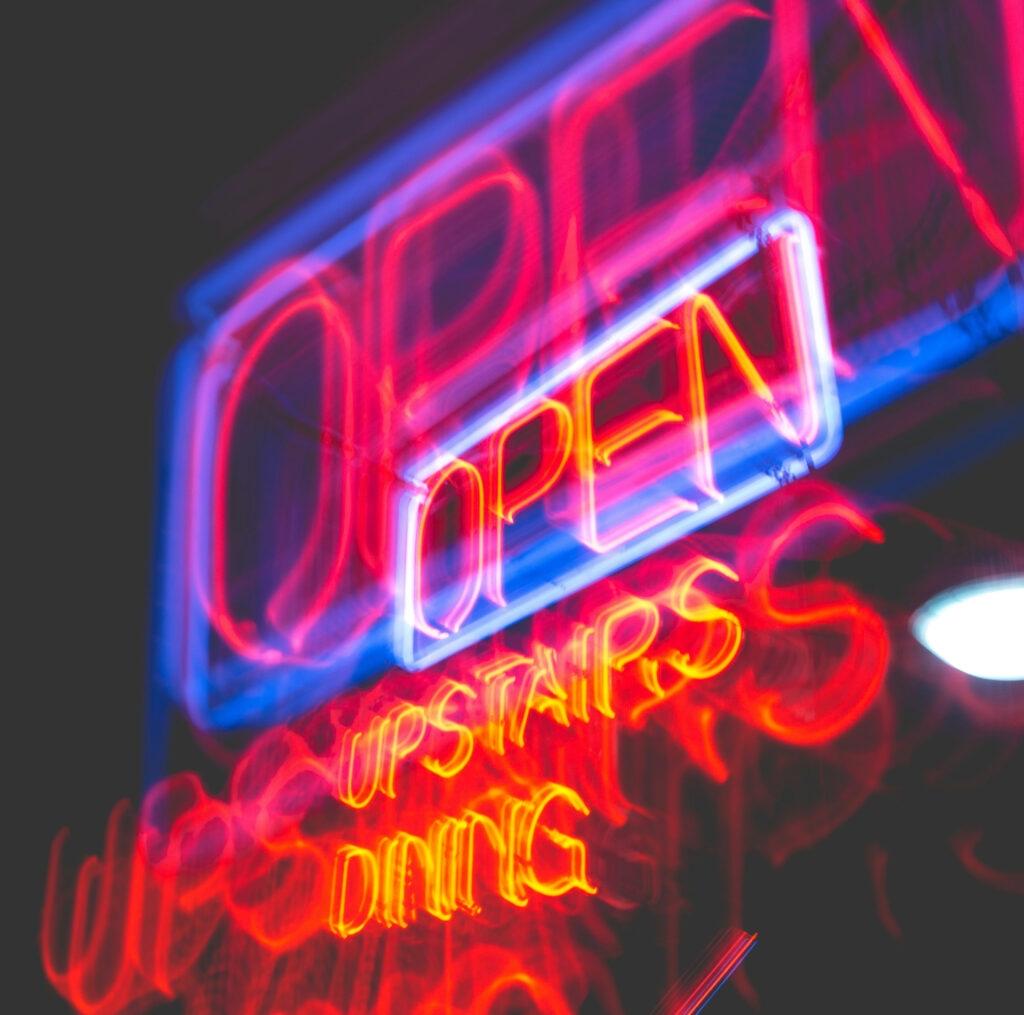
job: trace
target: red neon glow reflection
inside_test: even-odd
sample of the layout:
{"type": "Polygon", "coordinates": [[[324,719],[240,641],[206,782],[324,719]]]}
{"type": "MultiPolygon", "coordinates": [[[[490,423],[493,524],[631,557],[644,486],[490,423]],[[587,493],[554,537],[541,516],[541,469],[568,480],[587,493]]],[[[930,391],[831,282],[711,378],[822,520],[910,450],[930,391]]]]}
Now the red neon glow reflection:
{"type": "MultiPolygon", "coordinates": [[[[716,784],[734,778],[730,724],[745,725],[776,741],[806,746],[830,743],[865,714],[879,690],[889,649],[883,624],[863,600],[825,576],[794,586],[776,585],[776,564],[808,548],[882,538],[877,528],[850,503],[809,483],[784,513],[774,504],[755,515],[749,535],[717,548],[731,563],[705,552],[677,551],[599,584],[536,620],[532,634],[502,638],[450,661],[444,672],[389,675],[377,690],[328,705],[294,727],[274,730],[258,740],[237,763],[223,801],[209,797],[194,775],[176,776],[149,792],[137,828],[121,806],[112,815],[105,857],[85,862],[72,893],[70,934],[62,925],[60,857],[64,836],[54,843],[43,930],[44,961],[53,984],[83,1013],[114,1013],[151,996],[184,997],[201,1012],[204,984],[219,961],[241,962],[246,973],[231,986],[230,1010],[246,1011],[271,990],[277,1009],[294,1011],[311,1002],[304,970],[324,961],[350,971],[317,996],[344,1011],[358,956],[406,947],[388,940],[406,934],[417,951],[418,998],[462,989],[449,947],[492,958],[472,975],[478,992],[504,982],[498,956],[507,956],[549,1001],[571,1011],[595,981],[556,947],[579,919],[605,921],[597,904],[616,895],[613,857],[601,843],[645,809],[651,787],[633,783],[619,765],[624,739],[663,730],[716,784]],[[830,657],[826,673],[811,665],[806,646],[820,635],[848,646],[830,657]]],[[[386,961],[381,983],[365,1010],[388,1011],[402,975],[386,961]]]]}

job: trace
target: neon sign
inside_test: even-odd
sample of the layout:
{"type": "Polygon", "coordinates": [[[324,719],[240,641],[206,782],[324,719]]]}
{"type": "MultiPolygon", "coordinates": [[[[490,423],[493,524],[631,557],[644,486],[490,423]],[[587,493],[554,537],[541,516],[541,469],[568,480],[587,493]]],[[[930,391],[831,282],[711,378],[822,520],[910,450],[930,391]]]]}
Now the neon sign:
{"type": "MultiPolygon", "coordinates": [[[[693,551],[601,581],[576,596],[561,617],[541,616],[529,634],[476,649],[430,674],[393,672],[367,694],[347,697],[256,740],[235,763],[222,798],[209,795],[194,774],[175,775],[149,790],[136,827],[121,806],[111,816],[105,857],[86,860],[74,881],[70,936],[59,917],[62,837],[52,852],[42,937],[44,962],[52,983],[82,1011],[112,1015],[148,998],[201,997],[204,964],[257,947],[254,977],[272,967],[298,971],[330,941],[332,961],[344,965],[353,945],[382,933],[435,943],[449,934],[480,948],[505,909],[532,928],[557,916],[561,899],[570,909],[610,893],[615,871],[602,861],[601,841],[626,824],[643,789],[620,759],[628,732],[658,727],[680,744],[706,777],[720,784],[730,773],[718,733],[725,717],[777,742],[802,747],[830,742],[862,718],[878,696],[889,657],[889,638],[880,617],[846,586],[822,575],[797,585],[777,583],[776,567],[807,549],[811,533],[826,559],[832,545],[882,540],[878,527],[846,500],[811,484],[783,512],[751,519],[752,532],[736,539],[726,561],[693,551]],[[809,665],[811,643],[835,644],[838,637],[848,645],[827,674],[809,665]],[[792,659],[776,670],[758,666],[767,640],[792,659]]],[[[242,980],[244,997],[262,995],[242,980]]],[[[387,997],[378,995],[375,1010],[387,1010],[387,997]]]]}
{"type": "MultiPolygon", "coordinates": [[[[726,108],[682,108],[670,97],[651,104],[651,90],[675,94],[700,65],[709,81],[727,73],[723,51],[757,69],[767,59],[769,21],[744,3],[705,3],[659,6],[424,166],[417,167],[342,229],[276,265],[243,292],[204,305],[208,334],[182,352],[173,380],[176,413],[166,531],[162,669],[192,718],[202,726],[229,726],[301,711],[344,686],[374,677],[396,662],[413,669],[432,664],[827,461],[840,444],[841,424],[815,236],[807,219],[752,183],[753,161],[708,172],[701,149],[683,146],[683,131],[707,127],[710,151],[726,108]],[[615,201],[601,175],[625,174],[615,201]],[[662,147],[668,129],[680,146],[662,147]]],[[[191,305],[213,293],[207,280],[190,293],[191,305]]]]}
{"type": "MultiPolygon", "coordinates": [[[[843,0],[827,17],[862,52],[872,101],[890,103],[903,119],[912,173],[932,173],[969,235],[942,264],[911,264],[909,277],[882,286],[872,273],[878,250],[914,245],[922,229],[908,200],[882,228],[850,195],[867,178],[823,140],[810,90],[810,45],[820,28],[802,0],[780,0],[771,10],[724,0],[597,7],[194,284],[184,299],[200,336],[183,350],[172,374],[159,667],[162,678],[198,725],[216,728],[275,722],[399,664],[414,669],[444,657],[826,462],[839,445],[842,425],[978,349],[949,312],[948,292],[975,278],[977,315],[991,341],[1020,325],[1019,281],[1002,270],[1019,246],[1021,191],[1013,173],[1002,190],[984,186],[903,59],[907,40],[892,38],[865,3],[843,0]],[[844,342],[835,378],[818,248],[830,273],[832,313],[844,342]],[[741,110],[773,110],[769,125],[741,110]]],[[[1021,56],[1008,32],[1004,69],[1011,79],[1021,56]]],[[[827,83],[822,110],[847,93],[827,83]]],[[[1006,1],[997,16],[1014,24],[1016,5],[1006,1]]]]}
{"type": "MultiPolygon", "coordinates": [[[[865,800],[887,765],[887,733],[851,749],[842,734],[893,718],[882,685],[890,655],[885,623],[857,593],[822,574],[799,582],[780,574],[814,546],[881,541],[881,531],[859,509],[809,482],[757,510],[745,532],[669,544],[825,463],[837,449],[847,408],[862,414],[907,382],[906,350],[940,319],[913,357],[920,375],[952,363],[977,336],[940,306],[954,286],[977,280],[986,336],[1019,327],[1020,186],[987,175],[909,72],[913,63],[862,0],[836,0],[833,13],[905,119],[905,137],[884,120],[885,143],[918,148],[909,164],[936,170],[969,237],[947,259],[922,269],[861,252],[920,247],[912,201],[889,221],[846,193],[870,190],[844,148],[818,136],[817,103],[832,101],[834,86],[809,59],[827,4],[697,1],[600,7],[196,283],[185,298],[197,334],[171,372],[172,422],[160,639],[160,674],[201,728],[275,723],[320,706],[289,726],[274,726],[237,758],[222,796],[210,796],[195,775],[173,776],[150,790],[137,826],[116,808],[105,854],[80,866],[63,920],[59,838],[52,857],[41,944],[48,977],[81,1011],[112,1014],[149,999],[178,997],[204,1011],[206,984],[228,980],[223,1008],[323,1014],[371,1010],[369,969],[386,953],[371,1009],[483,1013],[509,984],[545,1010],[567,1013],[583,997],[567,930],[575,916],[604,932],[600,908],[646,904],[634,889],[665,857],[626,838],[652,816],[657,841],[680,842],[649,797],[670,781],[643,777],[651,743],[662,737],[712,791],[729,779],[729,823],[751,776],[761,797],[760,745],[851,751],[854,781],[765,841],[772,862],[824,835],[865,800]],[[833,354],[822,273],[827,272],[835,331],[850,342],[833,354]],[[374,679],[359,695],[331,695],[374,679]]],[[[714,960],[688,1000],[699,1004],[750,947],[747,934],[714,960]]],[[[1005,32],[1008,76],[1021,67],[1020,32],[1005,32]]],[[[955,840],[966,868],[985,871],[971,836],[955,840]]],[[[873,91],[837,87],[840,107],[863,99],[872,117],[873,91]]],[[[1021,5],[1005,0],[988,17],[1016,26],[1021,5]]],[[[1011,726],[1020,713],[979,701],[965,697],[1011,726]]],[[[1024,121],[1018,88],[1011,95],[1019,155],[1024,121]]]]}
{"type": "Polygon", "coordinates": [[[776,487],[779,473],[797,476],[830,458],[839,444],[840,426],[821,286],[809,226],[790,211],[767,219],[754,238],[734,241],[593,341],[584,352],[556,365],[525,393],[467,426],[454,442],[431,453],[403,473],[405,485],[419,491],[399,497],[396,656],[408,668],[427,666],[776,487]],[[775,294],[783,340],[776,343],[770,383],[708,291],[758,255],[774,260],[780,293],[775,294]],[[661,373],[665,394],[646,406],[628,398],[611,422],[596,426],[599,400],[612,401],[626,366],[647,353],[661,373]],[[452,574],[451,555],[427,549],[427,527],[446,486],[460,503],[461,540],[459,570],[452,574]],[[541,452],[532,474],[509,489],[505,459],[507,443],[533,423],[541,452]],[[743,386],[727,400],[707,395],[705,341],[709,337],[743,386]]]}
{"type": "MultiPolygon", "coordinates": [[[[1020,327],[1020,277],[1007,270],[1022,247],[1019,2],[1012,0],[963,16],[972,47],[1003,39],[993,56],[994,87],[1008,86],[1013,130],[981,99],[955,124],[937,81],[915,80],[915,40],[861,0],[811,6],[801,0],[777,0],[769,10],[734,0],[596,5],[191,285],[184,300],[197,334],[172,373],[159,674],[199,726],[219,728],[276,722],[388,668],[426,665],[758,496],[830,458],[847,423],[962,359],[1020,327]],[[890,190],[876,159],[851,158],[843,137],[879,130],[889,116],[902,127],[890,157],[897,176],[922,182],[882,210],[870,195],[890,190]],[[643,336],[661,323],[701,355],[683,383],[640,376],[666,334],[643,336]],[[743,379],[750,432],[725,432],[727,377],[743,379]],[[848,43],[855,65],[812,67],[811,50],[825,34],[848,43]],[[842,347],[835,383],[818,251],[829,278],[831,316],[842,347]],[[673,433],[681,438],[676,478],[650,457],[673,433]],[[751,291],[743,266],[774,259],[751,291]],[[530,454],[541,455],[530,476],[504,476],[530,454]],[[927,248],[941,207],[943,259],[927,248]],[[705,411],[708,447],[691,447],[705,411]]],[[[972,51],[950,41],[947,57],[973,81],[972,51]]]]}

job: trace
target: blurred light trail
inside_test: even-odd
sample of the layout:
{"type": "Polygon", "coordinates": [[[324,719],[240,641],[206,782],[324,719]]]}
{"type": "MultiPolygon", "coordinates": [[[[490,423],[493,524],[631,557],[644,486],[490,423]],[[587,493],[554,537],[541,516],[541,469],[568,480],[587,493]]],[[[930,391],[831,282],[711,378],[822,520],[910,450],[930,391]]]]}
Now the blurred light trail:
{"type": "Polygon", "coordinates": [[[757,934],[750,934],[735,928],[731,928],[718,937],[709,947],[704,956],[673,987],[655,1010],[654,1015],[693,1015],[702,1010],[726,980],[739,966],[756,942],[757,934]]]}
{"type": "Polygon", "coordinates": [[[987,242],[1005,258],[1012,259],[1015,255],[1014,247],[986,199],[971,179],[935,116],[893,49],[881,26],[863,0],[844,0],[845,5],[865,42],[883,68],[929,147],[958,188],[965,207],[987,242]]]}

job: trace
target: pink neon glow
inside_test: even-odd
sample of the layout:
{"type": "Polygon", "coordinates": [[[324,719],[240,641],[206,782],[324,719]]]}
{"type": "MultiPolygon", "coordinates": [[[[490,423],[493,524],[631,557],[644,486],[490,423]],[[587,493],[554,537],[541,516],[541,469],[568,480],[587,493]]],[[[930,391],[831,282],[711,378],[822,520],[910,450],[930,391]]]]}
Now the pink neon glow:
{"type": "MultiPolygon", "coordinates": [[[[566,338],[570,345],[560,345],[559,352],[577,348],[583,340],[581,292],[577,283],[592,272],[591,256],[603,237],[591,230],[584,181],[584,156],[588,132],[603,118],[615,126],[620,138],[618,151],[626,156],[627,167],[615,184],[615,192],[625,195],[624,203],[632,214],[630,228],[637,232],[644,231],[637,215],[636,185],[640,175],[633,126],[622,102],[625,96],[658,73],[683,67],[685,58],[703,42],[742,19],[767,19],[768,15],[749,4],[734,2],[722,4],[635,61],[598,88],[575,89],[571,81],[554,106],[549,142],[554,176],[560,184],[553,194],[552,215],[552,245],[556,266],[554,291],[565,290],[576,306],[566,338]]],[[[603,276],[594,279],[606,301],[614,299],[620,279],[603,276]]],[[[684,150],[693,145],[686,135],[690,125],[681,117],[678,129],[684,150]]],[[[654,218],[665,216],[665,208],[660,205],[646,211],[654,218]]],[[[616,231],[614,223],[605,230],[605,236],[616,231]]]]}
{"type": "Polygon", "coordinates": [[[804,210],[813,221],[817,221],[820,214],[820,189],[816,141],[813,83],[810,61],[811,48],[808,0],[777,0],[773,16],[774,47],[778,53],[784,93],[782,122],[787,180],[787,195],[796,207],[804,210]]]}
{"type": "Polygon", "coordinates": [[[211,578],[211,619],[227,642],[243,656],[270,663],[281,658],[281,650],[267,646],[251,633],[252,622],[237,619],[229,602],[226,571],[229,468],[232,431],[243,391],[258,359],[289,320],[311,311],[320,315],[324,326],[320,433],[320,461],[317,506],[311,530],[297,561],[271,600],[268,612],[272,619],[281,619],[298,589],[309,583],[309,573],[323,553],[324,532],[330,527],[338,529],[330,551],[330,565],[311,602],[292,625],[288,636],[294,651],[300,651],[306,636],[335,592],[344,567],[351,522],[352,469],[348,454],[338,454],[331,435],[341,433],[342,439],[351,441],[353,418],[351,368],[351,326],[338,306],[323,293],[291,302],[268,322],[248,348],[233,374],[219,418],[213,472],[211,578]],[[336,525],[327,517],[333,506],[336,510],[340,494],[341,523],[336,525]]]}
{"type": "MultiPolygon", "coordinates": [[[[1024,184],[1024,0],[1001,0],[1002,16],[1006,49],[1011,109],[1014,116],[1018,179],[1024,184]]],[[[1024,187],[1022,187],[1018,217],[1019,228],[1024,230],[1024,187]]],[[[1024,237],[1018,236],[1018,242],[1024,245],[1024,237]]]]}
{"type": "Polygon", "coordinates": [[[987,201],[970,178],[932,111],[892,47],[882,27],[864,0],[842,0],[866,44],[886,73],[932,152],[952,178],[960,193],[966,209],[988,243],[1004,258],[1014,258],[1014,248],[987,201]]]}
{"type": "MultiPolygon", "coordinates": [[[[414,208],[397,229],[379,235],[372,229],[367,242],[367,256],[372,276],[365,290],[364,329],[379,342],[382,371],[404,383],[395,394],[408,412],[438,389],[457,390],[457,380],[492,355],[501,353],[509,331],[539,304],[541,297],[541,234],[539,200],[530,181],[504,157],[493,156],[498,168],[483,170],[420,210],[414,208]],[[445,247],[462,238],[455,226],[468,230],[467,210],[484,197],[502,196],[507,204],[507,223],[498,257],[485,282],[453,320],[436,324],[426,303],[431,273],[449,255],[445,247]],[[431,351],[463,342],[462,355],[445,370],[425,369],[435,358],[431,351]],[[417,242],[434,252],[429,258],[412,256],[417,242]],[[410,324],[401,317],[410,311],[409,303],[419,316],[410,324]]],[[[529,349],[518,348],[508,362],[520,384],[530,369],[529,349]]]]}

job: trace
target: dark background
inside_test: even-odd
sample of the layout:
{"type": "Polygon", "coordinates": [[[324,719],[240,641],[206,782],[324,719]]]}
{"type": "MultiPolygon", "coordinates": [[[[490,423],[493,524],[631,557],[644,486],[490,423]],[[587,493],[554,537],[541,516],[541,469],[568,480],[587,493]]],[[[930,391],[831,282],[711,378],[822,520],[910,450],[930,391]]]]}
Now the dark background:
{"type": "MultiPolygon", "coordinates": [[[[329,19],[281,7],[269,18],[248,7],[236,17],[176,9],[66,10],[10,36],[18,66],[14,136],[8,156],[19,177],[7,186],[8,217],[24,229],[8,234],[8,253],[17,264],[10,293],[25,312],[11,318],[5,388],[15,396],[6,498],[16,509],[7,534],[16,564],[7,607],[12,697],[6,723],[16,731],[7,784],[13,790],[6,835],[16,850],[7,867],[17,905],[18,969],[27,979],[5,1002],[18,1011],[66,1011],[42,975],[38,930],[49,844],[63,825],[72,828],[70,858],[101,850],[106,819],[117,799],[140,799],[152,575],[157,392],[166,358],[185,333],[174,308],[181,285],[280,211],[576,6],[567,0],[474,0],[466,2],[376,0],[369,4],[342,3],[329,19]]],[[[903,952],[859,933],[873,918],[860,881],[835,882],[864,837],[863,828],[842,833],[761,892],[787,950],[805,949],[807,961],[785,956],[763,936],[757,963],[762,984],[778,955],[780,1008],[765,994],[765,1011],[850,1011],[874,1000],[874,1010],[1015,1010],[1009,992],[1021,977],[1006,965],[1024,941],[1019,906],[960,887],[943,902],[928,904],[933,884],[958,875],[937,858],[911,876],[909,891],[923,904],[919,944],[903,952]],[[784,982],[802,970],[804,987],[784,982]]],[[[939,514],[1020,540],[1023,454],[1019,438],[921,490],[918,503],[939,514]]],[[[933,804],[925,800],[917,821],[876,808],[858,821],[875,822],[904,838],[908,857],[932,832],[933,804]]],[[[1020,337],[968,371],[1005,377],[1021,370],[1020,337]]],[[[1024,789],[1019,780],[1003,778],[1008,808],[1020,810],[1024,789]]],[[[726,1012],[737,1002],[724,992],[708,1010],[726,1012]]],[[[845,454],[855,454],[858,431],[853,429],[845,454]]]]}

